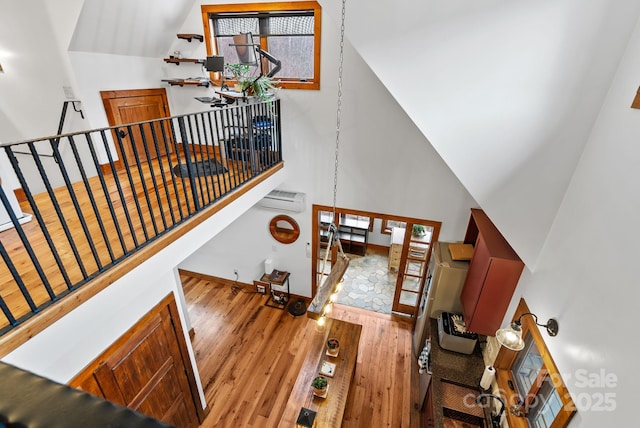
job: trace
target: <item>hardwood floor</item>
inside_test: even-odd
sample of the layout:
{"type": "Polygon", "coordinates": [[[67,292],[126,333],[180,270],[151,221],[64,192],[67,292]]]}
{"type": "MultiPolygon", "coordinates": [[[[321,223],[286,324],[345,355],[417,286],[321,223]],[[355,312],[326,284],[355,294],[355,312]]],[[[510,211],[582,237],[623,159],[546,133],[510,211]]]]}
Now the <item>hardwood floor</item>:
{"type": "MultiPolygon", "coordinates": [[[[316,333],[315,322],[304,316],[294,317],[286,311],[264,306],[266,296],[254,293],[251,286],[233,290],[227,283],[217,283],[183,274],[182,279],[191,323],[195,333],[192,342],[200,376],[210,412],[201,427],[273,427],[277,426],[305,355],[306,346],[316,333]]],[[[343,424],[344,428],[379,427],[419,427],[419,416],[414,403],[417,399],[412,392],[411,383],[417,376],[417,365],[411,353],[411,324],[409,320],[396,316],[376,313],[335,304],[331,317],[363,325],[354,379],[348,398],[343,424]]]]}
{"type": "MultiPolygon", "coordinates": [[[[104,186],[97,176],[89,178],[87,186],[82,182],[74,183],[72,189],[77,202],[73,201],[66,187],[59,187],[53,191],[59,208],[59,213],[46,191],[35,195],[34,199],[50,237],[50,244],[36,218],[22,226],[42,270],[52,293],[47,294],[44,282],[34,265],[16,230],[12,229],[0,233],[0,239],[36,306],[44,304],[52,299],[51,294],[59,296],[77,284],[86,280],[116,260],[120,260],[137,245],[146,242],[173,227],[175,223],[192,214],[194,205],[189,180],[183,180],[172,173],[172,166],[178,162],[175,157],[170,161],[163,159],[156,159],[139,167],[132,167],[130,182],[123,170],[117,175],[107,173],[104,177],[104,186]],[[158,194],[151,190],[159,183],[158,194]],[[108,209],[110,201],[113,208],[112,214],[108,209]],[[147,199],[145,192],[151,193],[147,199]],[[55,247],[56,254],[50,248],[55,247]]],[[[15,318],[20,319],[32,310],[9,269],[2,268],[0,272],[0,294],[15,318]]],[[[204,178],[202,186],[208,185],[209,194],[202,192],[203,199],[208,202],[240,180],[236,173],[226,173],[219,177],[204,178]]],[[[24,212],[34,212],[25,201],[21,207],[24,212]]],[[[9,323],[2,318],[0,329],[9,323]]]]}

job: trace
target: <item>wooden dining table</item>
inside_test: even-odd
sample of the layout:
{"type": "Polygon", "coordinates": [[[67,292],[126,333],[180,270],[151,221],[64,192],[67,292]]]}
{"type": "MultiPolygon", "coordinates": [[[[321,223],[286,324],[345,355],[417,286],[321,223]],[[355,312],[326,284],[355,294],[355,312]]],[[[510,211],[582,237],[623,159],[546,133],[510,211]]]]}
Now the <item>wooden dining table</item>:
{"type": "MultiPolygon", "coordinates": [[[[333,319],[327,319],[324,328],[323,334],[318,334],[316,339],[312,341],[291,393],[278,427],[297,427],[296,422],[303,408],[316,412],[314,428],[341,427],[350,386],[355,372],[360,337],[362,329],[361,325],[333,319]],[[328,377],[328,389],[324,398],[314,395],[311,384],[314,378],[319,375],[322,365],[325,361],[335,364],[335,369],[332,377],[328,377]],[[339,340],[340,344],[338,355],[334,357],[327,355],[327,342],[328,338],[335,338],[339,340]]],[[[313,322],[306,328],[314,328],[313,322]]]]}

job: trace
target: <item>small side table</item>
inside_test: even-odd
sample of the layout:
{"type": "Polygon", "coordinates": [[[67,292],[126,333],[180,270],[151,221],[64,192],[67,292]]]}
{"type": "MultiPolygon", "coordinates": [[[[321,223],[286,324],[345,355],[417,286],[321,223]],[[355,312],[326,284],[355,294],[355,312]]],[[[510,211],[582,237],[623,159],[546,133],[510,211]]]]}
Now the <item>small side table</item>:
{"type": "Polygon", "coordinates": [[[269,283],[269,295],[264,305],[280,309],[284,309],[289,301],[290,297],[289,277],[291,273],[284,271],[279,271],[275,270],[270,274],[264,274],[261,279],[261,282],[269,283]]]}

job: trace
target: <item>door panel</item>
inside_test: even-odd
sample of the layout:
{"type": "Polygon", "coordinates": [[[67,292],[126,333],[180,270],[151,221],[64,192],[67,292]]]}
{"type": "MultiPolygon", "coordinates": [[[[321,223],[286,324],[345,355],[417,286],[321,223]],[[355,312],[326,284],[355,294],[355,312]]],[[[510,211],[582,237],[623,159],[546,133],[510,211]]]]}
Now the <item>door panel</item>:
{"type": "Polygon", "coordinates": [[[187,344],[177,336],[182,334],[178,317],[176,328],[173,321],[178,316],[172,294],[169,305],[164,301],[133,327],[70,383],[71,386],[93,385],[89,378],[95,379],[95,383],[104,398],[168,423],[184,428],[199,426],[197,403],[199,399],[193,383],[193,372],[185,364],[191,364],[189,360],[185,361],[186,349],[182,353],[180,347],[187,344]]]}
{"type": "Polygon", "coordinates": [[[169,313],[160,313],[131,338],[118,352],[105,361],[94,374],[100,384],[110,384],[108,390],[117,392],[113,397],[113,401],[122,400],[121,404],[163,421],[180,419],[179,427],[198,426],[192,400],[191,404],[193,418],[182,419],[188,412],[183,411],[191,398],[184,393],[190,390],[182,365],[181,357],[174,340],[170,340],[173,333],[169,313]]]}
{"type": "MultiPolygon", "coordinates": [[[[113,108],[117,110],[116,118],[119,116],[122,124],[127,124],[141,122],[148,120],[157,119],[165,117],[164,104],[163,100],[161,96],[142,96],[138,97],[108,100],[113,108]]],[[[151,124],[146,123],[138,126],[131,127],[131,133],[126,136],[123,142],[125,146],[130,151],[129,156],[132,156],[134,149],[137,154],[140,161],[141,162],[156,158],[160,155],[165,154],[166,150],[163,144],[154,144],[154,135],[151,131],[151,124]],[[145,140],[149,156],[147,156],[144,145],[145,140]]],[[[156,139],[162,135],[162,127],[160,123],[154,123],[156,139]]]]}
{"type": "Polygon", "coordinates": [[[410,315],[415,315],[418,311],[418,307],[428,271],[427,266],[432,242],[434,235],[434,227],[430,225],[423,225],[424,233],[417,235],[412,233],[413,226],[412,222],[407,224],[408,231],[405,235],[400,263],[399,267],[395,293],[392,308],[394,312],[410,315]]]}
{"type": "MultiPolygon", "coordinates": [[[[101,93],[110,126],[123,125],[170,117],[165,89],[149,89],[134,91],[106,91],[101,93]]],[[[120,133],[125,153],[121,153],[121,148],[116,144],[120,160],[126,155],[128,163],[132,165],[154,159],[167,153],[167,149],[163,143],[154,144],[154,133],[159,142],[163,135],[171,137],[169,125],[164,122],[154,124],[153,132],[150,124],[144,124],[122,128],[120,133]],[[146,151],[143,143],[146,142],[146,151]]],[[[171,142],[169,149],[173,146],[171,142]]]]}

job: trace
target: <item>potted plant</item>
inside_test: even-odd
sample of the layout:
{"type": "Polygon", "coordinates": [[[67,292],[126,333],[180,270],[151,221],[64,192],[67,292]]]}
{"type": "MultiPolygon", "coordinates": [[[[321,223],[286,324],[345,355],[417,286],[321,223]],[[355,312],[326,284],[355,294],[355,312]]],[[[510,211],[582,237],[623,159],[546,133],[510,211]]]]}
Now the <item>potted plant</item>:
{"type": "Polygon", "coordinates": [[[235,88],[236,92],[242,92],[242,80],[246,78],[246,77],[249,72],[250,68],[248,65],[242,64],[230,63],[225,65],[225,70],[232,74],[233,78],[236,82],[235,88]]]}
{"type": "Polygon", "coordinates": [[[312,382],[311,386],[313,387],[314,393],[316,395],[322,396],[326,393],[328,382],[327,378],[323,376],[316,376],[312,382]]]}
{"type": "Polygon", "coordinates": [[[422,236],[426,235],[426,230],[425,226],[416,224],[412,226],[412,234],[415,236],[422,236]]]}
{"type": "Polygon", "coordinates": [[[339,352],[339,343],[338,339],[334,338],[330,338],[327,342],[327,353],[331,356],[337,356],[339,352]]]}
{"type": "Polygon", "coordinates": [[[270,77],[265,76],[253,77],[248,77],[246,76],[240,79],[240,84],[243,92],[246,92],[247,95],[253,96],[263,101],[271,99],[274,96],[272,91],[276,88],[279,82],[270,77]]]}

